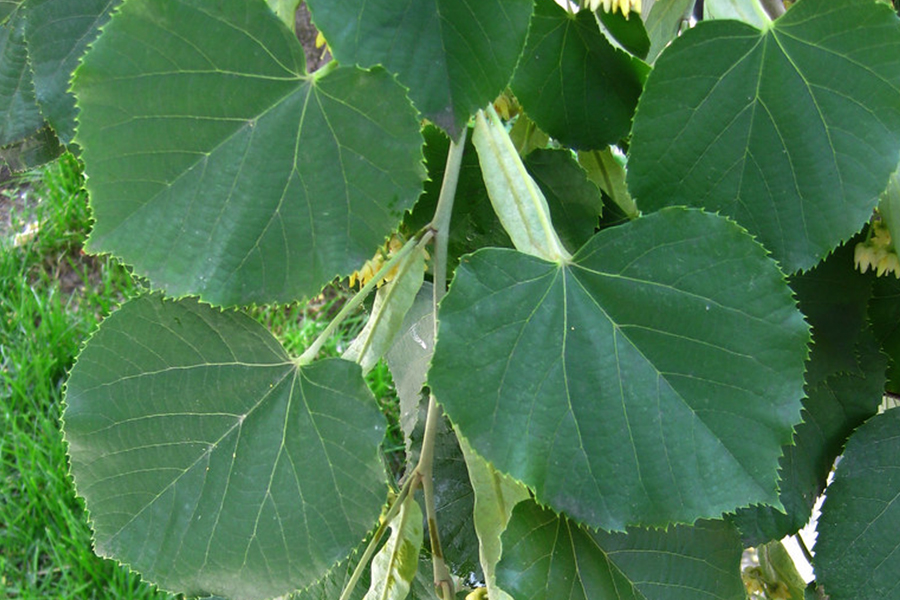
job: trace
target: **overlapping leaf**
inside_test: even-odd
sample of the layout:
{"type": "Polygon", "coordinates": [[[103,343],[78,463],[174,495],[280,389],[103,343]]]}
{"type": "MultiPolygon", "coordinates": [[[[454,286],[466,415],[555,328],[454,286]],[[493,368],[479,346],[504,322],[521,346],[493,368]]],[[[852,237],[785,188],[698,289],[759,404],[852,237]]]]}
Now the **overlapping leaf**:
{"type": "Polygon", "coordinates": [[[410,88],[410,96],[424,116],[456,138],[469,117],[500,94],[510,79],[524,45],[532,10],[532,0],[480,0],[476,2],[460,2],[456,0],[430,0],[423,2],[408,0],[371,0],[361,3],[354,0],[308,0],[317,25],[325,35],[336,59],[345,64],[358,64],[364,67],[380,65],[397,74],[400,81],[410,88]]]}
{"type": "Polygon", "coordinates": [[[629,186],[642,211],[673,205],[698,206],[732,216],[759,239],[788,271],[809,268],[863,227],[897,162],[900,140],[900,19],[883,3],[854,0],[801,0],[763,32],[736,21],[703,22],[676,40],[659,59],[647,84],[635,117],[629,165],[629,186]]]}
{"type": "Polygon", "coordinates": [[[778,503],[776,484],[777,460],[799,416],[808,332],[780,272],[761,247],[737,226],[717,216],[672,208],[596,234],[568,264],[559,265],[508,250],[487,249],[465,258],[442,305],[439,337],[428,382],[455,425],[481,456],[533,489],[539,501],[591,526],[615,530],[630,524],[664,524],[714,516],[751,502],[778,503]]]}
{"type": "Polygon", "coordinates": [[[33,134],[43,127],[44,121],[36,100],[33,78],[28,61],[28,53],[25,38],[25,27],[24,12],[20,2],[0,25],[0,146],[5,146],[33,134]]]}
{"type": "Polygon", "coordinates": [[[82,147],[96,223],[88,245],[90,251],[115,253],[172,295],[192,293],[222,305],[292,300],[313,293],[337,274],[349,273],[369,258],[419,194],[423,176],[419,124],[402,88],[385,71],[334,67],[307,77],[303,52],[293,33],[262,2],[183,0],[136,0],[127,2],[109,22],[76,74],[74,85],[80,111],[77,141],[82,147]]]}
{"type": "Polygon", "coordinates": [[[873,285],[873,293],[869,305],[869,316],[872,322],[878,341],[891,360],[888,369],[888,378],[887,389],[896,394],[900,394],[900,280],[892,276],[877,277],[873,285]]]}
{"type": "Polygon", "coordinates": [[[377,450],[384,433],[384,421],[356,365],[337,358],[298,368],[272,336],[256,323],[240,313],[222,312],[192,300],[169,301],[152,294],[130,302],[105,321],[80,356],[67,384],[65,431],[75,483],[92,516],[96,552],[123,561],[161,587],[194,595],[218,594],[236,600],[276,596],[315,582],[356,546],[376,520],[387,489],[377,450]]]}
{"type": "Polygon", "coordinates": [[[720,521],[702,522],[693,527],[677,526],[666,530],[629,530],[627,535],[589,531],[528,500],[517,505],[503,538],[503,555],[498,566],[497,578],[500,586],[518,600],[741,600],[747,597],[740,576],[741,544],[734,528],[720,521]]]}
{"type": "Polygon", "coordinates": [[[856,431],[849,441],[832,483],[829,488],[819,521],[814,563],[818,584],[832,600],[879,600],[894,597],[900,587],[900,572],[897,568],[896,558],[900,544],[896,533],[900,528],[900,428],[900,410],[894,409],[874,417],[856,431]]]}
{"type": "Polygon", "coordinates": [[[119,0],[28,0],[27,6],[26,33],[37,98],[44,116],[56,132],[63,144],[68,144],[74,136],[76,111],[74,96],[68,91],[71,76],[87,47],[96,37],[100,29],[108,20],[113,8],[119,4],[119,0]]]}
{"type": "Polygon", "coordinates": [[[512,89],[531,118],[549,135],[574,148],[581,149],[600,149],[627,136],[647,67],[626,53],[613,47],[600,30],[593,13],[584,9],[573,16],[552,0],[537,0],[527,43],[512,83],[512,89]]]}

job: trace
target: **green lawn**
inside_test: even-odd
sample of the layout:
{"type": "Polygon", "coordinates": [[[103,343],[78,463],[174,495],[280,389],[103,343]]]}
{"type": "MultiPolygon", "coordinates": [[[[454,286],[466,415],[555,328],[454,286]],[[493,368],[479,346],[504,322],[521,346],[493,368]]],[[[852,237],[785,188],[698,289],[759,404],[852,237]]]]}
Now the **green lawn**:
{"type": "MultiPolygon", "coordinates": [[[[175,598],[154,589],[124,567],[93,555],[85,510],[72,485],[60,429],[64,380],[82,343],[101,320],[123,300],[141,291],[141,285],[131,278],[126,269],[111,259],[85,256],[80,249],[91,223],[78,162],[67,156],[34,175],[22,177],[4,187],[0,201],[4,223],[0,223],[0,455],[0,598],[79,598],[175,598]]],[[[333,289],[309,306],[296,305],[256,310],[256,318],[268,325],[292,353],[299,353],[322,330],[345,296],[333,289]]],[[[369,375],[369,383],[391,420],[396,444],[396,405],[389,373],[382,363],[369,375]]],[[[362,325],[364,315],[358,315],[326,346],[325,353],[337,355],[362,325]]]]}

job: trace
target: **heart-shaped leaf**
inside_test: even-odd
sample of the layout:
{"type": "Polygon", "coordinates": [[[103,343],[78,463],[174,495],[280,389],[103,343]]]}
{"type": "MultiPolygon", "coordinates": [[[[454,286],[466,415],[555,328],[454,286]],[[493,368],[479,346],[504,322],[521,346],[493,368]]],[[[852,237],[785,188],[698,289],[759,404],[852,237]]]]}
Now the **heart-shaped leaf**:
{"type": "Polygon", "coordinates": [[[740,575],[741,545],[735,528],[721,521],[699,522],[694,527],[676,526],[664,531],[632,529],[626,534],[612,534],[586,530],[527,499],[517,505],[502,540],[503,555],[497,569],[498,584],[517,600],[719,600],[745,600],[746,594],[740,575]]]}
{"type": "Polygon", "coordinates": [[[630,524],[663,524],[716,516],[753,501],[778,505],[776,475],[778,459],[799,417],[808,330],[777,267],[743,230],[719,216],[672,208],[596,234],[568,263],[556,264],[510,250],[485,249],[463,259],[441,309],[440,328],[429,383],[453,423],[481,456],[533,489],[538,501],[594,527],[618,530],[630,524]]]}
{"type": "Polygon", "coordinates": [[[828,490],[819,521],[814,563],[818,583],[831,600],[880,600],[893,597],[900,586],[900,576],[895,559],[898,549],[897,532],[900,528],[900,435],[900,410],[893,409],[874,417],[859,428],[849,440],[842,459],[835,472],[835,477],[828,490]]]}
{"type": "Polygon", "coordinates": [[[375,522],[387,490],[378,451],[385,429],[384,420],[356,364],[334,358],[298,368],[264,327],[240,313],[222,312],[193,300],[169,301],[152,294],[129,302],[104,322],[80,356],[67,383],[65,429],[75,483],[91,514],[97,553],[126,563],[159,586],[191,595],[219,594],[234,600],[249,600],[279,595],[315,582],[349,554],[375,522]]]}
{"type": "Polygon", "coordinates": [[[635,117],[630,152],[628,184],[640,208],[646,212],[673,205],[696,206],[731,216],[759,238],[788,272],[809,268],[863,227],[896,165],[900,144],[900,26],[897,15],[885,3],[854,0],[801,0],[763,32],[736,21],[703,22],[680,37],[662,54],[649,78],[635,117]]]}
{"type": "Polygon", "coordinates": [[[508,83],[524,46],[532,10],[532,0],[480,0],[476,2],[460,2],[456,0],[428,0],[424,2],[411,0],[308,0],[317,26],[325,35],[336,59],[344,64],[366,67],[381,65],[398,76],[399,81],[410,88],[410,96],[424,116],[456,138],[469,117],[497,97],[508,83]]]}
{"type": "Polygon", "coordinates": [[[108,20],[113,9],[121,0],[80,0],[76,2],[69,0],[27,0],[26,34],[37,98],[43,114],[64,144],[71,142],[74,135],[76,111],[74,96],[69,92],[70,79],[87,47],[96,37],[100,29],[108,20]]]}
{"type": "Polygon", "coordinates": [[[335,67],[306,76],[304,55],[296,37],[262,2],[186,0],[133,0],[114,15],[76,73],[74,87],[81,112],[76,142],[81,144],[96,223],[88,244],[90,251],[115,253],[172,295],[198,294],[208,301],[224,305],[288,301],[314,293],[337,274],[348,274],[368,259],[418,197],[423,176],[419,124],[402,88],[385,71],[335,67]]]}
{"type": "Polygon", "coordinates": [[[626,137],[648,68],[641,61],[613,47],[602,33],[592,12],[584,10],[572,15],[552,0],[537,0],[527,43],[512,83],[512,89],[530,117],[549,135],[574,148],[581,149],[599,149],[626,137]]]}

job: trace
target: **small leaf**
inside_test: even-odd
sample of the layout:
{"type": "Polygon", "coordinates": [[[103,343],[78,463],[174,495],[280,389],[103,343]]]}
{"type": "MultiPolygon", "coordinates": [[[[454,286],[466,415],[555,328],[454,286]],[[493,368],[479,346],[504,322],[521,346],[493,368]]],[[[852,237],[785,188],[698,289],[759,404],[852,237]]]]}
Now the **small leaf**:
{"type": "Polygon", "coordinates": [[[342,358],[359,363],[364,374],[368,373],[390,348],[404,321],[405,316],[412,305],[423,282],[425,269],[425,257],[424,250],[414,250],[408,257],[397,265],[397,273],[393,279],[377,291],[370,316],[363,329],[343,354],[342,358]]]}
{"type": "Polygon", "coordinates": [[[672,208],[596,234],[565,266],[508,250],[484,249],[464,259],[442,304],[439,335],[428,383],[460,434],[494,467],[531,487],[538,501],[593,527],[619,530],[630,524],[662,525],[716,516],[752,502],[777,504],[776,463],[799,417],[808,330],[776,265],[743,230],[719,216],[672,208]]]}
{"type": "Polygon", "coordinates": [[[619,11],[606,12],[605,10],[597,10],[595,15],[606,34],[625,50],[642,59],[646,58],[650,48],[650,41],[643,22],[639,19],[631,19],[619,11]]]}
{"type": "Polygon", "coordinates": [[[272,11],[287,27],[293,31],[295,27],[296,12],[298,7],[302,0],[265,0],[272,11]]]}
{"type": "Polygon", "coordinates": [[[600,149],[627,136],[647,69],[641,61],[612,46],[601,32],[592,12],[584,9],[573,16],[552,0],[537,0],[527,43],[511,85],[514,93],[531,118],[552,137],[575,149],[600,149]]]}
{"type": "Polygon", "coordinates": [[[406,600],[418,569],[419,555],[423,540],[423,513],[414,497],[410,494],[405,500],[398,514],[391,523],[392,535],[372,560],[370,587],[363,600],[406,600]]]}
{"type": "Polygon", "coordinates": [[[652,64],[671,41],[675,39],[682,29],[686,28],[696,0],[655,0],[645,20],[645,25],[651,44],[646,60],[652,64]]]}
{"type": "Polygon", "coordinates": [[[25,22],[21,2],[18,7],[13,10],[4,23],[0,24],[0,146],[6,146],[32,135],[44,126],[44,121],[36,100],[32,75],[28,60],[28,53],[25,37],[25,22]]]}
{"type": "Polygon", "coordinates": [[[701,598],[712,600],[744,600],[746,594],[740,576],[741,545],[735,530],[721,521],[699,522],[694,527],[673,526],[666,530],[629,530],[627,534],[613,534],[581,528],[564,517],[560,517],[530,501],[524,501],[516,506],[507,530],[503,535],[503,555],[497,570],[498,583],[517,600],[694,600],[701,598]]]}
{"type": "Polygon", "coordinates": [[[54,129],[64,145],[68,145],[74,136],[76,115],[75,98],[69,91],[71,77],[87,47],[97,36],[101,28],[108,20],[113,9],[120,4],[120,0],[27,0],[26,30],[37,98],[43,114],[54,129]]]}
{"type": "Polygon", "coordinates": [[[585,170],[589,179],[595,183],[615,204],[624,215],[631,219],[638,217],[639,212],[627,188],[626,181],[626,173],[624,165],[613,153],[611,147],[603,150],[583,151],[578,153],[578,162],[585,170]]]}
{"type": "Polygon", "coordinates": [[[76,486],[91,514],[97,554],[122,561],[163,588],[191,595],[219,594],[234,600],[252,600],[279,595],[315,582],[353,550],[377,518],[387,490],[378,451],[385,429],[384,420],[356,364],[334,358],[298,368],[264,327],[240,313],[222,312],[193,300],[169,301],[152,294],[128,302],[104,322],[78,358],[67,385],[64,429],[76,486]]]}
{"type": "Polygon", "coordinates": [[[223,305],[292,301],[313,294],[338,274],[348,274],[369,258],[420,194],[422,177],[420,127],[403,89],[384,71],[335,66],[306,76],[304,54],[296,37],[263,3],[240,0],[129,0],[111,19],[78,70],[73,84],[81,111],[77,139],[83,153],[95,224],[87,246],[91,252],[113,252],[172,295],[197,294],[207,301],[223,305]]]}
{"type": "Polygon", "coordinates": [[[894,82],[900,80],[900,19],[884,3],[855,0],[801,0],[763,32],[736,21],[704,21],[677,39],[658,61],[647,83],[635,116],[627,180],[639,207],[645,212],[676,204],[699,207],[732,217],[759,239],[788,272],[808,269],[862,228],[895,167],[900,149],[900,90],[894,82]]]}
{"type": "Polygon", "coordinates": [[[528,490],[508,477],[501,474],[474,452],[465,440],[460,440],[460,446],[465,457],[468,473],[475,496],[474,511],[474,523],[479,543],[479,554],[488,595],[491,600],[513,600],[510,596],[497,586],[495,572],[496,566],[502,555],[501,535],[505,531],[513,510],[518,503],[529,498],[528,490]]]}
{"type": "Polygon", "coordinates": [[[336,59],[343,64],[367,67],[382,65],[410,89],[410,97],[425,117],[446,131],[453,139],[457,139],[468,118],[499,95],[508,83],[524,46],[532,9],[532,0],[480,0],[476,2],[459,2],[455,0],[430,0],[423,2],[408,0],[369,0],[363,3],[352,0],[308,0],[316,24],[325,35],[336,59]]]}
{"type": "Polygon", "coordinates": [[[888,377],[887,390],[896,394],[900,394],[900,324],[900,281],[896,277],[877,277],[873,284],[873,293],[869,305],[869,318],[882,349],[889,357],[888,377]]]}
{"type": "Polygon", "coordinates": [[[818,583],[831,600],[882,600],[893,597],[900,584],[900,570],[896,569],[897,533],[900,528],[900,439],[900,410],[893,409],[876,416],[860,427],[849,440],[842,459],[836,470],[834,480],[828,488],[818,525],[814,565],[818,583]]]}

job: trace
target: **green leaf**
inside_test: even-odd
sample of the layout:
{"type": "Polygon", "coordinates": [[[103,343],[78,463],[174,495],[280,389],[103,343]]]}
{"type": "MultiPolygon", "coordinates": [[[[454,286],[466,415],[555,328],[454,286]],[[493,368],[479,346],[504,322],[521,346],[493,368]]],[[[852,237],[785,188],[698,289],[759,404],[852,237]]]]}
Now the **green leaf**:
{"type": "Polygon", "coordinates": [[[380,65],[397,74],[399,80],[410,89],[410,96],[421,113],[456,139],[470,116],[496,98],[508,83],[524,46],[532,9],[532,0],[483,0],[465,3],[454,0],[430,0],[423,2],[408,0],[371,0],[361,3],[354,0],[308,0],[316,23],[326,37],[338,62],[366,67],[380,65]]]}
{"type": "MultiPolygon", "coordinates": [[[[855,429],[877,412],[882,400],[887,362],[875,341],[872,331],[866,329],[855,348],[848,351],[855,364],[852,372],[833,373],[817,384],[807,386],[807,396],[804,400],[803,423],[797,426],[792,445],[785,446],[779,469],[779,496],[785,512],[766,506],[756,506],[739,510],[732,519],[738,527],[747,546],[756,546],[771,540],[778,540],[796,533],[807,524],[815,504],[824,489],[836,457],[842,452],[845,442],[855,429]]],[[[809,363],[810,367],[820,354],[814,352],[809,363]]],[[[814,325],[814,347],[816,330],[814,325]]]]}
{"type": "Polygon", "coordinates": [[[660,525],[714,516],[751,502],[778,504],[776,485],[777,460],[799,417],[808,330],[777,267],[743,230],[719,216],[672,208],[596,234],[565,267],[509,250],[485,249],[464,259],[441,306],[440,331],[428,383],[458,430],[485,459],[534,490],[538,501],[589,525],[617,531],[630,524],[660,525]]]}
{"type": "Polygon", "coordinates": [[[627,182],[640,208],[646,212],[673,205],[697,206],[733,217],[763,243],[788,272],[809,268],[862,228],[896,165],[900,142],[900,21],[888,5],[858,0],[801,0],[763,32],[736,21],[706,21],[682,35],[659,59],[648,81],[635,117],[627,182]]]}
{"type": "Polygon", "coordinates": [[[586,172],[578,163],[570,151],[560,150],[538,149],[525,156],[524,165],[545,195],[554,227],[567,250],[575,253],[596,231],[603,204],[600,190],[587,176],[586,172]]]}
{"type": "Polygon", "coordinates": [[[65,432],[76,486],[91,514],[97,554],[120,560],[163,588],[191,595],[220,594],[233,600],[270,598],[313,583],[354,549],[377,518],[386,493],[385,476],[377,451],[385,430],[385,422],[356,364],[334,358],[299,368],[263,327],[241,313],[220,311],[190,299],[175,302],[152,295],[132,300],[106,320],[82,352],[67,382],[65,432]]]}
{"type": "Polygon", "coordinates": [[[807,367],[806,380],[808,385],[813,386],[838,373],[850,373],[862,376],[869,372],[858,364],[858,345],[861,335],[867,328],[867,308],[872,292],[873,276],[859,273],[854,266],[854,247],[859,238],[855,238],[834,251],[826,260],[807,272],[793,276],[789,282],[798,299],[799,307],[812,327],[813,342],[807,367]]]}
{"type": "Polygon", "coordinates": [[[81,112],[76,141],[81,144],[96,223],[87,246],[92,252],[113,252],[172,295],[199,294],[207,301],[224,305],[289,301],[314,293],[335,275],[351,273],[375,252],[419,194],[422,177],[420,127],[402,88],[382,69],[366,72],[353,68],[330,68],[307,77],[302,49],[293,33],[261,2],[238,0],[129,0],[109,22],[76,73],[74,87],[81,112]]]}
{"type": "Polygon", "coordinates": [[[666,47],[687,24],[692,12],[696,0],[655,0],[645,20],[645,25],[651,44],[646,60],[652,64],[666,47]]]}
{"type": "Polygon", "coordinates": [[[770,26],[772,21],[763,9],[759,0],[704,0],[703,9],[703,20],[730,19],[744,22],[760,29],[770,26]]]}
{"type": "Polygon", "coordinates": [[[56,132],[63,144],[68,145],[74,136],[76,111],[74,96],[68,91],[71,77],[87,47],[97,36],[100,29],[108,20],[113,9],[119,4],[119,0],[28,0],[27,7],[26,30],[37,98],[44,116],[56,132]]]}
{"type": "Polygon", "coordinates": [[[600,150],[578,152],[578,162],[585,170],[589,179],[595,183],[607,196],[614,204],[621,213],[629,219],[633,219],[639,216],[639,212],[627,188],[625,167],[622,161],[614,155],[611,148],[600,150]]]}
{"type": "Polygon", "coordinates": [[[44,126],[44,121],[36,101],[32,74],[28,62],[28,51],[25,38],[25,21],[20,3],[18,8],[12,11],[7,20],[0,27],[0,146],[6,146],[32,135],[44,126]]]}
{"type": "Polygon", "coordinates": [[[287,27],[293,31],[295,27],[296,12],[298,7],[302,0],[265,0],[272,11],[287,27]]]}
{"type": "Polygon", "coordinates": [[[414,497],[409,494],[401,507],[400,511],[391,523],[392,535],[372,560],[370,587],[363,600],[406,600],[419,566],[419,554],[423,540],[423,513],[414,497]]]}
{"type": "Polygon", "coordinates": [[[874,331],[883,350],[890,358],[888,370],[888,381],[886,389],[896,394],[900,394],[900,280],[892,276],[876,278],[873,285],[873,293],[869,305],[869,317],[873,325],[874,331]]]}
{"type": "Polygon", "coordinates": [[[897,532],[900,528],[900,461],[900,410],[894,409],[874,417],[858,429],[849,440],[842,459],[836,470],[834,480],[829,487],[818,524],[818,536],[814,550],[817,581],[831,600],[881,600],[894,596],[900,584],[900,571],[896,566],[897,532]]]}
{"type": "Polygon", "coordinates": [[[699,598],[711,600],[742,600],[747,596],[740,577],[741,544],[735,530],[721,521],[699,522],[694,527],[674,526],[665,531],[632,529],[626,534],[613,534],[581,528],[564,517],[560,517],[530,501],[517,504],[503,539],[503,556],[498,566],[497,575],[499,584],[518,600],[695,600],[699,598]]]}
{"type": "Polygon", "coordinates": [[[592,12],[584,9],[573,16],[552,0],[537,0],[527,44],[511,85],[516,97],[532,119],[553,138],[576,149],[600,149],[627,136],[647,69],[641,61],[612,46],[600,30],[592,12]]]}
{"type": "Polygon", "coordinates": [[[460,442],[475,498],[474,507],[474,522],[479,544],[479,555],[488,595],[491,600],[513,600],[510,596],[497,586],[496,581],[495,569],[502,555],[501,535],[505,530],[515,506],[530,497],[527,489],[496,470],[473,451],[464,438],[460,442]]]}
{"type": "Polygon", "coordinates": [[[618,11],[607,12],[603,10],[597,10],[594,15],[605,32],[615,43],[620,45],[623,49],[640,58],[645,59],[650,49],[650,41],[643,22],[638,18],[632,19],[618,11]]]}
{"type": "Polygon", "coordinates": [[[390,348],[404,321],[405,316],[413,304],[424,280],[425,264],[425,256],[424,249],[414,251],[404,260],[397,265],[397,272],[393,279],[378,290],[369,317],[363,329],[343,354],[342,358],[359,363],[365,375],[369,372],[390,348]]]}
{"type": "Polygon", "coordinates": [[[59,157],[65,150],[52,130],[48,125],[31,135],[0,149],[0,162],[13,172],[26,171],[45,164],[59,157]]]}
{"type": "Polygon", "coordinates": [[[795,562],[780,540],[775,540],[756,548],[761,571],[767,583],[776,585],[779,589],[787,593],[787,598],[801,598],[805,595],[806,583],[797,570],[795,562]]]}

